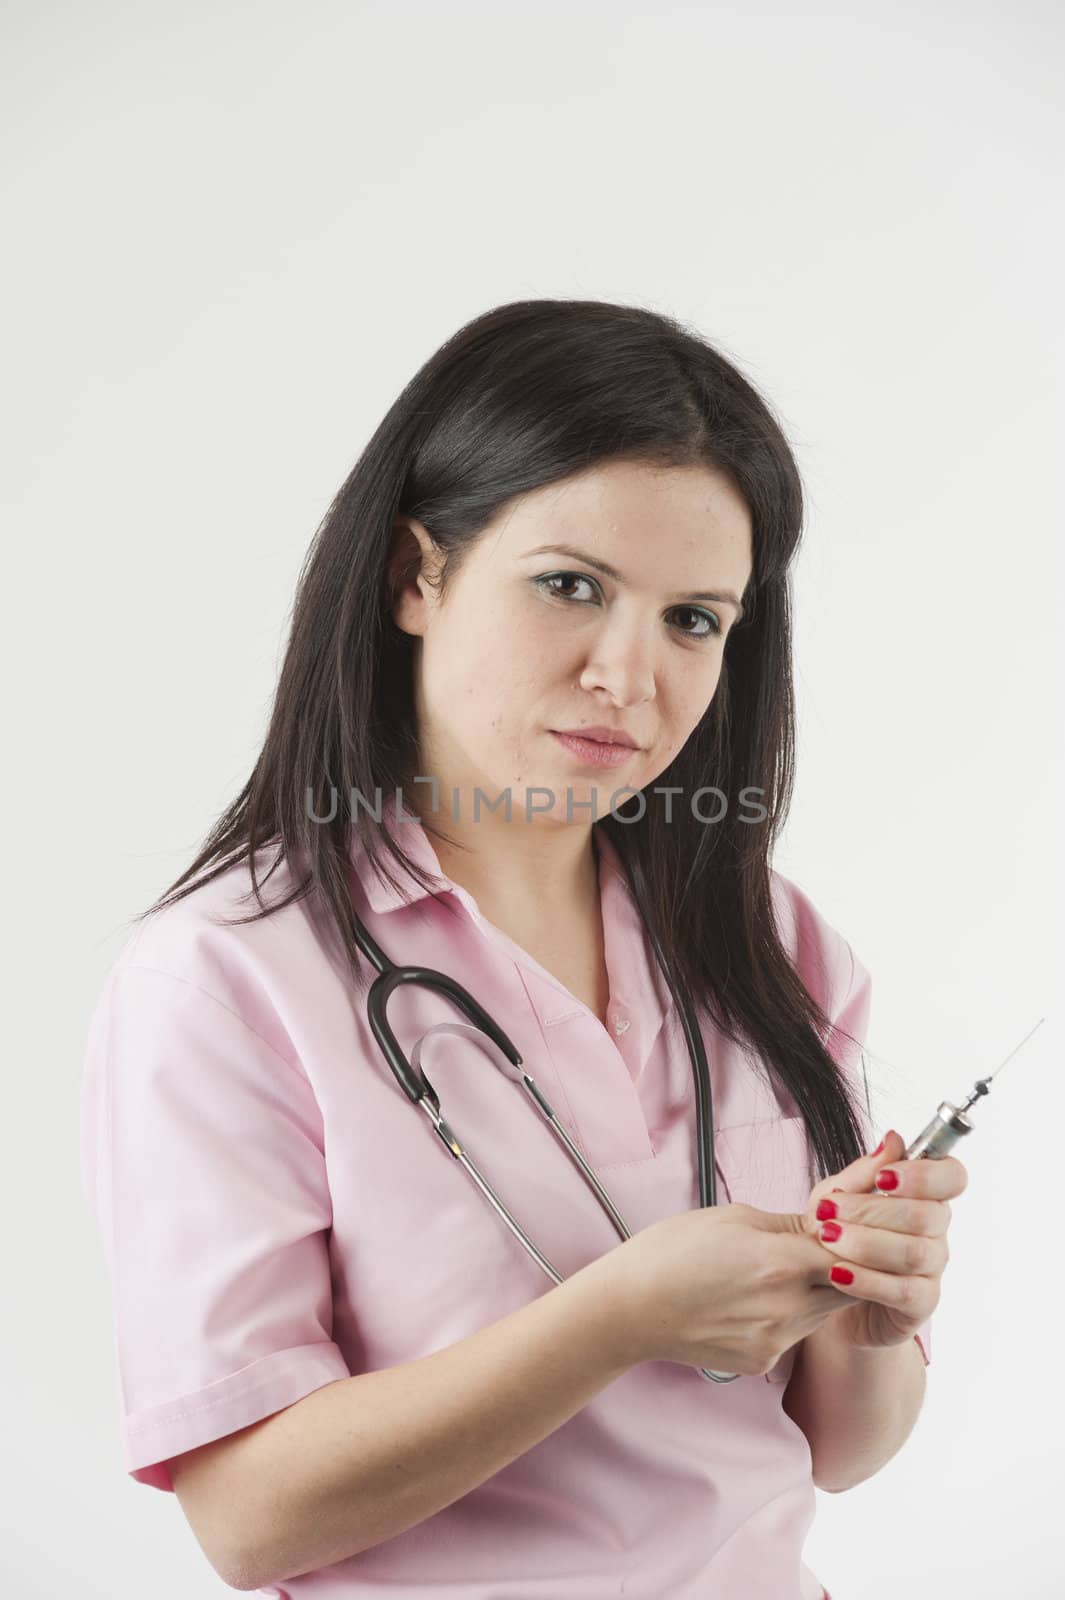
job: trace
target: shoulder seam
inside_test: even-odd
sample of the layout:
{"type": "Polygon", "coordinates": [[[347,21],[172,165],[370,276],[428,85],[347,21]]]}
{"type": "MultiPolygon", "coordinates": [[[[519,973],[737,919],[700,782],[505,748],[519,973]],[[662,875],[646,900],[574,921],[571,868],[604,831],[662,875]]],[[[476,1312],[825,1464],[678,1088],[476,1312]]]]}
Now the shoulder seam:
{"type": "Polygon", "coordinates": [[[297,1060],[291,1060],[285,1055],[237,1011],[202,986],[178,975],[142,962],[129,962],[124,969],[125,972],[140,971],[163,977],[196,991],[215,1004],[236,1020],[291,1070],[299,1075],[313,1092],[313,1087],[301,1063],[297,1060]]]}

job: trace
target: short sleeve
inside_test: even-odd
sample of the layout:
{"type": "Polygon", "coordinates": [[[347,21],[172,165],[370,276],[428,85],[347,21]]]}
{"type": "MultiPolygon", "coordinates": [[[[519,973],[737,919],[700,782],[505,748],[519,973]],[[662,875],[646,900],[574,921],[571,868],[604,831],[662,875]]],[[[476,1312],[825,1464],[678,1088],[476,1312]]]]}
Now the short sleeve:
{"type": "MultiPolygon", "coordinates": [[[[864,1055],[871,1015],[871,976],[848,943],[846,949],[849,955],[849,975],[842,1000],[832,1017],[832,1027],[827,1047],[848,1080],[852,1089],[863,1131],[865,1152],[873,1152],[888,1130],[876,1125],[872,1114],[864,1055]]],[[[931,1319],[927,1319],[914,1335],[926,1366],[931,1363],[931,1319]]]]}
{"type": "Polygon", "coordinates": [[[333,1308],[328,1233],[332,1217],[319,1106],[307,1076],[223,1002],[179,976],[129,964],[112,971],[91,1022],[82,1081],[82,1187],[100,1228],[111,1281],[121,1431],[127,1470],[136,1481],[173,1491],[166,1459],[250,1425],[351,1372],[332,1335],[333,1308]]]}

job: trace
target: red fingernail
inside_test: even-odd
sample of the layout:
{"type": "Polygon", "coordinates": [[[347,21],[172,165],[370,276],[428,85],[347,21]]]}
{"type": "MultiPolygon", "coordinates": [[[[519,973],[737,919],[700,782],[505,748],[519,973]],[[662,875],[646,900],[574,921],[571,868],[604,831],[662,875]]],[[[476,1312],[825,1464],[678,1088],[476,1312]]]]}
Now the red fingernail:
{"type": "Polygon", "coordinates": [[[898,1184],[898,1174],[889,1168],[879,1172],[876,1181],[876,1186],[882,1190],[894,1190],[898,1184]]]}
{"type": "Polygon", "coordinates": [[[843,1265],[837,1264],[832,1267],[830,1277],[833,1282],[839,1284],[850,1284],[853,1280],[853,1273],[843,1265]]]}
{"type": "Polygon", "coordinates": [[[816,1216],[817,1220],[822,1221],[833,1218],[837,1215],[838,1209],[835,1202],[827,1198],[823,1198],[818,1204],[816,1211],[816,1216]]]}
{"type": "Polygon", "coordinates": [[[875,1156],[883,1151],[885,1147],[886,1140],[882,1140],[876,1148],[871,1154],[875,1156]]]}
{"type": "Polygon", "coordinates": [[[838,1240],[842,1231],[841,1225],[836,1222],[828,1221],[823,1224],[820,1230],[820,1235],[821,1239],[827,1242],[834,1242],[838,1240]]]}

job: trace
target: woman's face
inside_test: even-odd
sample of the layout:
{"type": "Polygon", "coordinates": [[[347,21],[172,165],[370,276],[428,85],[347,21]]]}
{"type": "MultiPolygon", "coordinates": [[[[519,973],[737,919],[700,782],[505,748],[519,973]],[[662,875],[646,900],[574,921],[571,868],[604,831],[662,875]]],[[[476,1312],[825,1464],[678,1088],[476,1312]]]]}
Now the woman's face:
{"type": "MultiPolygon", "coordinates": [[[[435,571],[435,549],[423,525],[405,517],[397,523],[397,554],[416,537],[424,564],[396,595],[392,615],[400,629],[421,639],[414,655],[420,762],[416,776],[437,778],[441,819],[471,821],[474,790],[481,789],[481,809],[509,793],[513,820],[589,826],[628,794],[653,784],[682,748],[711,702],[720,677],[724,647],[752,568],[750,516],[744,501],[724,476],[704,467],[657,467],[616,460],[518,497],[481,535],[441,602],[426,579],[435,571]],[[561,744],[552,732],[596,725],[627,731],[637,745],[618,766],[596,768],[561,744]],[[539,546],[564,545],[581,554],[539,550],[539,546]],[[607,576],[595,563],[616,569],[618,577],[607,576]]],[[[420,784],[418,796],[404,796],[408,811],[429,804],[430,786],[420,784]]]]}

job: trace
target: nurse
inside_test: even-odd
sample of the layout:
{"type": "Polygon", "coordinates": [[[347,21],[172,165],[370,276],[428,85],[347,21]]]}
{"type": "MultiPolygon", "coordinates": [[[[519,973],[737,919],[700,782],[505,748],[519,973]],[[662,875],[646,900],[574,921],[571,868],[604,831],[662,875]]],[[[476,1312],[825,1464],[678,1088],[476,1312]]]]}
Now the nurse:
{"type": "Polygon", "coordinates": [[[228,1585],[270,1596],[594,1600],[623,1592],[633,1600],[819,1600],[829,1592],[801,1559],[819,1488],[838,1493],[868,1478],[903,1447],[921,1407],[953,1199],[968,1181],[957,1159],[906,1163],[899,1133],[879,1134],[862,1068],[871,978],[850,943],[770,860],[790,797],[794,749],[789,582],[803,517],[799,473],[772,411],[737,370],[695,333],[648,309],[597,302],[533,301],[500,306],[458,331],[406,385],[334,500],[305,564],[267,738],[249,779],[187,870],[143,917],[112,968],[92,1020],[82,1086],[83,1175],[111,1274],[125,1467],[134,1480],[175,1494],[206,1558],[228,1585]],[[370,967],[353,940],[352,908],[390,960],[441,969],[467,987],[505,1031],[633,1232],[622,1244],[549,1131],[479,1043],[440,1026],[462,1018],[439,994],[397,990],[388,1017],[407,1056],[421,1040],[421,1064],[473,1158],[565,1281],[551,1285],[396,1084],[366,1020],[370,967]],[[692,1076],[677,1010],[647,941],[650,928],[694,999],[712,1075],[718,1205],[700,1208],[692,1076]],[[740,1374],[731,1384],[708,1384],[699,1367],[740,1374]]]}

